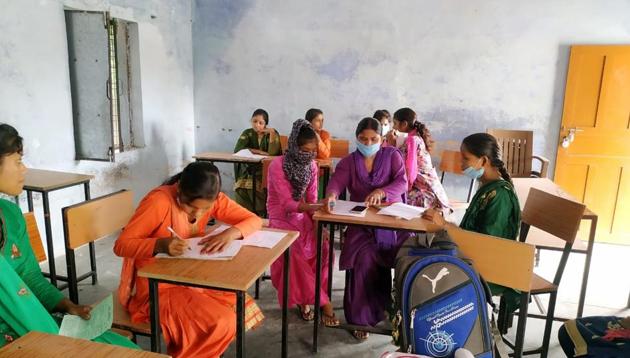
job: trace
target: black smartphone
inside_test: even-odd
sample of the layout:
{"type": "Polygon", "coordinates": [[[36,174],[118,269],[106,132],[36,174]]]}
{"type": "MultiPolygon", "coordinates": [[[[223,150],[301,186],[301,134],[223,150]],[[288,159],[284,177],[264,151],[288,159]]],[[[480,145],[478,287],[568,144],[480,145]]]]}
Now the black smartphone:
{"type": "Polygon", "coordinates": [[[365,206],[355,206],[349,211],[353,213],[359,214],[363,213],[368,208],[365,206]]]}

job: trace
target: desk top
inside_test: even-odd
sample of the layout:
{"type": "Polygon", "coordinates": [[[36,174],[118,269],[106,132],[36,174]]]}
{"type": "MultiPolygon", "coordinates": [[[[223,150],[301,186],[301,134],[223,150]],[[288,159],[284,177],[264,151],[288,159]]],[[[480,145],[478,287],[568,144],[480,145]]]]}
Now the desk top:
{"type": "Polygon", "coordinates": [[[259,163],[267,157],[263,158],[252,158],[236,156],[232,153],[222,152],[205,152],[194,155],[193,158],[202,161],[216,161],[220,162],[243,163],[259,163]]]}
{"type": "MultiPolygon", "coordinates": [[[[559,186],[548,178],[512,178],[516,192],[522,210],[523,209],[528,195],[531,188],[535,188],[540,190],[572,201],[580,202],[570,194],[565,191],[559,186]]],[[[596,217],[597,215],[589,209],[587,207],[584,214],[584,217],[596,217]]]]}
{"type": "Polygon", "coordinates": [[[390,216],[377,214],[378,209],[372,207],[368,209],[365,217],[358,217],[330,214],[328,214],[320,210],[314,213],[313,220],[318,221],[332,222],[342,224],[349,224],[391,229],[429,232],[433,232],[441,230],[442,228],[426,220],[419,218],[411,220],[407,220],[390,216]]]}
{"type": "Polygon", "coordinates": [[[150,352],[132,349],[80,339],[32,331],[0,349],[0,356],[4,356],[17,358],[46,357],[88,357],[95,358],[106,357],[129,358],[136,358],[169,357],[164,355],[150,352]]]}
{"type": "Polygon", "coordinates": [[[81,184],[85,182],[89,182],[95,176],[81,174],[55,171],[35,169],[28,169],[28,170],[25,176],[24,190],[45,191],[50,191],[73,185],[81,184]]]}
{"type": "Polygon", "coordinates": [[[158,258],[152,263],[139,270],[138,274],[142,277],[199,285],[203,286],[241,291],[246,291],[264,272],[299,236],[298,232],[264,228],[268,231],[286,232],[286,236],[271,249],[248,246],[243,246],[235,257],[231,260],[202,260],[186,259],[158,258]]]}

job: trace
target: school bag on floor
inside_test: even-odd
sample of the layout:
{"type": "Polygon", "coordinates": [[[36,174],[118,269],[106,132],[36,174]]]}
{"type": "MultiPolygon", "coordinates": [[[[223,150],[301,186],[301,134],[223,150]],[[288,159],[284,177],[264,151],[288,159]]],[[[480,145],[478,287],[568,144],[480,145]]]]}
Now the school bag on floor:
{"type": "Polygon", "coordinates": [[[492,358],[494,349],[487,307],[491,299],[487,286],[480,278],[469,263],[457,257],[458,253],[456,244],[452,242],[446,231],[435,233],[419,234],[408,239],[401,248],[396,259],[394,287],[394,303],[397,311],[392,321],[394,342],[401,347],[400,351],[434,357],[453,357],[456,350],[460,348],[468,350],[477,358],[492,358]]]}

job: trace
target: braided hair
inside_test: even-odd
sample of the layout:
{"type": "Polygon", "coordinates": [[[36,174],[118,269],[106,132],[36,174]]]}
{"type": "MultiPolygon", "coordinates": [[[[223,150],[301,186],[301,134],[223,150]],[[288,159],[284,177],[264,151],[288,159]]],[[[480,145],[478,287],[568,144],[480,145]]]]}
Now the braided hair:
{"type": "Polygon", "coordinates": [[[394,113],[394,118],[396,121],[403,122],[407,123],[408,128],[416,130],[416,135],[420,137],[424,141],[427,151],[430,151],[426,128],[425,124],[417,120],[417,116],[415,112],[410,108],[406,107],[398,110],[394,113]]]}
{"type": "Polygon", "coordinates": [[[512,184],[512,180],[501,157],[501,149],[495,137],[486,133],[476,133],[464,138],[462,143],[466,150],[477,157],[485,156],[489,158],[492,166],[497,169],[504,180],[512,184]]]}

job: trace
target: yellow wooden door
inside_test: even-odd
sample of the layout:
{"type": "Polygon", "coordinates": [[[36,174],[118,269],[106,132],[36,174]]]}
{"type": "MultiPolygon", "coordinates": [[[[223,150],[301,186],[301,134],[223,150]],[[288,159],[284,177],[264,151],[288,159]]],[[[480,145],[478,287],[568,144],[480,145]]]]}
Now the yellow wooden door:
{"type": "Polygon", "coordinates": [[[602,242],[630,244],[630,45],[628,46],[572,46],[570,57],[555,174],[555,182],[584,203],[598,215],[597,241],[602,242]],[[574,141],[570,141],[571,129],[574,134],[574,141]]]}

